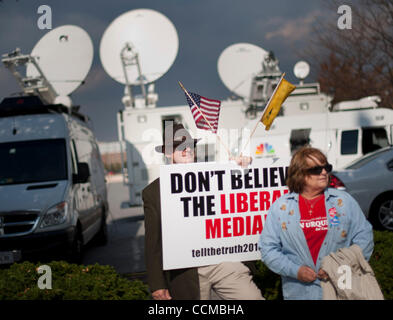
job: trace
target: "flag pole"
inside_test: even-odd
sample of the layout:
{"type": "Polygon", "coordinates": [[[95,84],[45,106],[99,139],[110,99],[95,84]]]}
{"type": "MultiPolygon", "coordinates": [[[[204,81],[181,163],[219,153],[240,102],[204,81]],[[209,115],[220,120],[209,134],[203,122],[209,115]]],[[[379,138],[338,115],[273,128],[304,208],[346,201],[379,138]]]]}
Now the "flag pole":
{"type": "Polygon", "coordinates": [[[240,157],[249,143],[251,138],[254,134],[256,130],[258,125],[267,109],[272,99],[272,98],[276,92],[283,79],[285,75],[285,71],[281,76],[281,77],[273,92],[268,101],[266,105],[265,110],[261,117],[256,123],[248,139],[246,144],[245,145],[242,149],[242,152],[240,153],[240,157]]]}
{"type": "Polygon", "coordinates": [[[200,112],[204,119],[207,123],[213,132],[214,130],[214,129],[208,120],[200,109],[198,105],[195,102],[188,92],[180,81],[178,82],[180,86],[189,98],[197,108],[199,112],[200,112]]]}
{"type": "MultiPolygon", "coordinates": [[[[179,84],[182,89],[188,97],[197,108],[200,113],[211,129],[213,131],[214,131],[213,127],[205,116],[203,112],[201,111],[199,107],[195,102],[191,96],[180,81],[178,81],[179,84]]],[[[231,159],[231,154],[229,149],[223,142],[220,137],[216,134],[217,137],[221,144],[223,145],[227,152],[230,159],[231,159]]]]}

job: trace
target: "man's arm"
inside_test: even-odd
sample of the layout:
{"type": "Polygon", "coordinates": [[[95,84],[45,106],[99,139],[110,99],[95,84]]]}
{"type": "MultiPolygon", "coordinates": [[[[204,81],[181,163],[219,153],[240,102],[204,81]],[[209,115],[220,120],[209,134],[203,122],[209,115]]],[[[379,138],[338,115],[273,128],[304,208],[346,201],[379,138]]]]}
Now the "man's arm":
{"type": "Polygon", "coordinates": [[[145,221],[145,260],[147,272],[147,280],[154,299],[163,299],[163,297],[170,297],[167,291],[167,287],[162,264],[162,250],[161,227],[159,193],[154,195],[153,193],[144,191],[142,192],[145,221]]]}

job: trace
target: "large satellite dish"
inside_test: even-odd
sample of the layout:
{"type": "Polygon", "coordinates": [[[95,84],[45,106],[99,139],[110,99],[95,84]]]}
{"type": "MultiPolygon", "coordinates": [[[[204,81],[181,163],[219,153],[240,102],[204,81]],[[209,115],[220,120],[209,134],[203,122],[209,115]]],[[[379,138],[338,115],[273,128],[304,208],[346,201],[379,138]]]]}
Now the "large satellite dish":
{"type": "Polygon", "coordinates": [[[225,86],[232,92],[241,97],[245,98],[249,97],[253,77],[261,70],[263,61],[268,52],[261,48],[255,45],[247,43],[237,43],[226,48],[221,54],[218,60],[218,72],[221,79],[225,86]]]}
{"type": "MultiPolygon", "coordinates": [[[[46,78],[59,96],[67,96],[72,92],[79,87],[86,77],[90,69],[93,59],[93,44],[91,38],[82,28],[71,25],[66,25],[53,29],[42,37],[32,50],[31,54],[36,60],[40,68],[43,72],[46,78]]],[[[32,65],[28,63],[26,71],[27,77],[35,77],[39,76],[38,70],[32,65]]]]}
{"type": "Polygon", "coordinates": [[[178,49],[178,36],[175,27],[167,17],[156,11],[148,9],[137,9],[125,13],[116,18],[108,27],[105,31],[101,40],[100,47],[100,56],[102,64],[106,72],[115,80],[123,84],[136,85],[149,83],[155,81],[166,73],[173,63],[177,55],[178,49]],[[122,63],[122,54],[125,60],[129,55],[128,63],[122,63]],[[133,57],[138,59],[133,62],[133,57]]]}

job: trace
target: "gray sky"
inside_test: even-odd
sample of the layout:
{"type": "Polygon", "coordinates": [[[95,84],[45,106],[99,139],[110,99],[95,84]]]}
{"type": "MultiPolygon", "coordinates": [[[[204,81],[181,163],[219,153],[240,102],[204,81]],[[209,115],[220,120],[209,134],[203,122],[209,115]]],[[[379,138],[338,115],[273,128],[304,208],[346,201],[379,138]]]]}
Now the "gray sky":
{"type": "MultiPolygon", "coordinates": [[[[240,42],[248,42],[274,52],[280,63],[281,71],[286,72],[288,81],[296,82],[293,72],[293,66],[299,60],[302,49],[306,47],[312,33],[312,27],[320,19],[338,19],[338,14],[333,11],[328,11],[321,0],[277,0],[273,1],[253,0],[82,0],[75,1],[45,0],[3,0],[0,4],[0,54],[8,53],[18,47],[25,53],[30,53],[36,43],[49,30],[40,30],[37,25],[37,21],[40,16],[37,12],[38,7],[44,3],[52,8],[52,29],[67,24],[73,24],[83,28],[92,38],[94,46],[94,61],[85,83],[72,94],[73,103],[81,106],[81,112],[87,114],[93,121],[96,135],[99,141],[112,141],[117,140],[116,112],[123,108],[121,101],[124,91],[124,86],[116,82],[106,74],[102,67],[99,56],[99,48],[100,40],[105,30],[112,21],[121,14],[134,9],[147,8],[159,11],[170,19],[176,28],[179,36],[179,49],[177,57],[170,70],[156,82],[156,91],[159,95],[158,107],[185,104],[185,98],[177,82],[182,81],[189,90],[210,98],[226,99],[231,94],[220,80],[217,70],[217,61],[220,54],[229,45],[240,42]]],[[[19,91],[18,85],[7,69],[1,64],[0,71],[0,98],[19,91]]],[[[316,77],[312,74],[306,81],[313,81],[316,77]]]]}

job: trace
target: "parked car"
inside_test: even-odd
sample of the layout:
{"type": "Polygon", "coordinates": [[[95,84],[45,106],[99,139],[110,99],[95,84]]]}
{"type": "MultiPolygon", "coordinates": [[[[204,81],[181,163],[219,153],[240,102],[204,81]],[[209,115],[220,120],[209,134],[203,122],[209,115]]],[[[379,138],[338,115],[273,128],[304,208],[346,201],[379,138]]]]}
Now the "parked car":
{"type": "Polygon", "coordinates": [[[105,244],[107,235],[106,222],[108,207],[107,194],[104,170],[96,140],[85,116],[62,105],[46,105],[36,96],[5,98],[0,105],[0,264],[42,256],[46,257],[54,253],[76,262],[81,260],[83,246],[95,237],[105,244]]]}
{"type": "Polygon", "coordinates": [[[393,146],[389,146],[378,150],[368,154],[356,160],[341,170],[333,171],[331,178],[331,182],[330,186],[340,189],[344,189],[356,199],[364,213],[372,223],[375,229],[389,230],[393,231],[393,146]]]}

